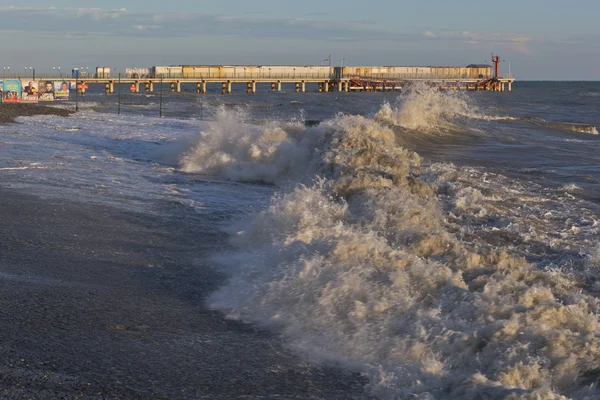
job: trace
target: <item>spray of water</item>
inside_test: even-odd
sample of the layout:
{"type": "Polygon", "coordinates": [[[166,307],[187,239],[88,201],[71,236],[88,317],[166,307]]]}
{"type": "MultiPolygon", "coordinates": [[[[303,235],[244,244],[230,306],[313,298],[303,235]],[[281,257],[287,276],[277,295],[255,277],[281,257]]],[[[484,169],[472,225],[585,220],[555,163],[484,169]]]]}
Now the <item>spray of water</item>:
{"type": "MultiPolygon", "coordinates": [[[[242,124],[231,114],[222,113],[182,159],[183,169],[218,174],[233,179],[281,181],[308,174],[314,178],[274,197],[268,209],[231,227],[233,251],[216,259],[232,278],[209,299],[210,306],[237,318],[277,329],[297,352],[318,361],[340,363],[368,375],[372,392],[383,399],[411,398],[430,399],[529,399],[596,398],[600,354],[599,321],[600,303],[594,292],[598,253],[589,256],[584,277],[555,268],[539,269],[505,247],[486,243],[484,239],[463,240],[471,222],[487,216],[482,202],[498,203],[498,199],[488,199],[481,190],[465,187],[454,190],[450,180],[466,179],[458,169],[423,165],[419,155],[397,146],[393,130],[369,118],[341,115],[314,128],[291,133],[276,125],[255,127],[242,124]]],[[[428,91],[406,95],[414,102],[426,105],[421,117],[413,104],[399,109],[393,118],[414,129],[433,126],[465,111],[465,104],[457,100],[452,114],[436,110],[443,105],[428,91]]],[[[392,115],[384,105],[377,118],[392,115]]],[[[509,213],[498,205],[494,212],[509,213]]]]}
{"type": "Polygon", "coordinates": [[[242,110],[220,107],[215,113],[215,120],[209,122],[191,147],[181,158],[182,171],[212,174],[219,174],[230,179],[248,181],[260,181],[270,183],[277,183],[294,178],[301,179],[306,173],[300,166],[305,166],[311,162],[311,144],[317,138],[306,134],[297,141],[294,137],[298,131],[305,130],[300,122],[283,125],[274,122],[258,125],[243,123],[245,116],[242,110]]]}
{"type": "Polygon", "coordinates": [[[487,115],[479,109],[474,100],[469,94],[463,91],[441,91],[436,87],[420,83],[408,86],[393,104],[385,102],[375,116],[376,121],[385,124],[428,133],[442,133],[459,129],[464,129],[464,123],[470,120],[481,120],[490,121],[515,119],[512,117],[487,115]]]}

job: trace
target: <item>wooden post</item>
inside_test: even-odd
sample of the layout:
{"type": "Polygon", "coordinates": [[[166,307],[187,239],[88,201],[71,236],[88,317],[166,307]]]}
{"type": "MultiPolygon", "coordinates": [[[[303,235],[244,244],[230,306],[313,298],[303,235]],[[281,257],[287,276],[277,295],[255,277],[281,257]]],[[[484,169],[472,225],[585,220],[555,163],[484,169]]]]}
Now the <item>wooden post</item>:
{"type": "Polygon", "coordinates": [[[117,90],[118,90],[118,115],[120,115],[121,111],[121,77],[121,73],[119,73],[119,82],[117,90]]]}
{"type": "Polygon", "coordinates": [[[159,115],[162,119],[163,113],[162,109],[163,107],[163,78],[161,74],[160,85],[160,101],[159,115]]]}

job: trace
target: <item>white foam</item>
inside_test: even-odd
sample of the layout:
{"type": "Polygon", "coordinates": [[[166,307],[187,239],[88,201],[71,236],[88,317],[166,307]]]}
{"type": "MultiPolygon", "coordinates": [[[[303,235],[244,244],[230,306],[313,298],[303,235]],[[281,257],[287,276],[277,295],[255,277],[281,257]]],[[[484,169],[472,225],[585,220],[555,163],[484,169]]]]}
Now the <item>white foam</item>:
{"type": "Polygon", "coordinates": [[[482,113],[468,94],[458,91],[443,91],[425,84],[416,84],[410,86],[399,96],[394,105],[385,102],[375,116],[376,120],[384,123],[420,131],[439,131],[456,127],[457,122],[462,119],[489,120],[511,120],[516,118],[507,116],[489,116],[482,113]]]}
{"type": "Polygon", "coordinates": [[[573,183],[570,184],[567,184],[562,186],[561,189],[562,190],[566,192],[575,192],[583,190],[577,185],[573,183]]]}
{"type": "MultiPolygon", "coordinates": [[[[498,226],[509,225],[508,234],[538,239],[543,232],[552,234],[554,224],[569,223],[546,214],[559,203],[524,192],[525,188],[513,188],[495,177],[485,180],[447,165],[423,166],[418,155],[396,146],[393,132],[375,121],[355,116],[339,116],[322,124],[322,150],[316,154],[321,162],[306,157],[305,170],[316,169],[322,178],[276,196],[265,211],[232,227],[234,251],[217,259],[231,275],[231,281],[212,296],[209,304],[233,317],[277,328],[298,352],[319,361],[340,362],[368,375],[373,393],[384,399],[411,398],[445,399],[482,398],[551,398],[597,396],[597,388],[588,384],[600,358],[599,322],[600,301],[582,289],[577,277],[558,268],[539,269],[512,252],[516,244],[503,237],[485,239],[482,235],[505,230],[479,223],[483,206],[499,216],[498,226]],[[481,185],[493,195],[484,195],[475,185],[481,185]]],[[[569,229],[575,225],[579,231],[571,232],[570,243],[591,231],[578,220],[571,219],[569,229]]],[[[251,157],[244,160],[279,166],[276,157],[251,157]]],[[[290,143],[290,137],[280,133],[281,143],[290,143]]],[[[229,177],[228,163],[219,166],[229,177]]]]}
{"type": "Polygon", "coordinates": [[[287,125],[287,131],[279,124],[275,122],[260,125],[243,123],[244,115],[240,110],[231,110],[221,107],[216,113],[216,119],[208,123],[206,128],[201,131],[195,143],[181,158],[182,171],[211,174],[218,174],[230,179],[278,183],[296,177],[297,179],[306,174],[306,168],[316,146],[317,135],[303,135],[299,141],[293,138],[294,130],[302,131],[306,128],[300,123],[287,125]]]}

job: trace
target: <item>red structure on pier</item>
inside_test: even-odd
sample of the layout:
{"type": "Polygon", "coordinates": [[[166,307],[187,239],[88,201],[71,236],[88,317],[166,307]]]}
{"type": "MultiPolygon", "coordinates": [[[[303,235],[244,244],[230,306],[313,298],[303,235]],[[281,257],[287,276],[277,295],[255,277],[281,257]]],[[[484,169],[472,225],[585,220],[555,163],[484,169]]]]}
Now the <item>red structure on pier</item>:
{"type": "Polygon", "coordinates": [[[495,73],[494,78],[498,78],[499,74],[499,67],[500,59],[498,55],[494,56],[492,52],[492,62],[494,63],[495,69],[495,73]]]}

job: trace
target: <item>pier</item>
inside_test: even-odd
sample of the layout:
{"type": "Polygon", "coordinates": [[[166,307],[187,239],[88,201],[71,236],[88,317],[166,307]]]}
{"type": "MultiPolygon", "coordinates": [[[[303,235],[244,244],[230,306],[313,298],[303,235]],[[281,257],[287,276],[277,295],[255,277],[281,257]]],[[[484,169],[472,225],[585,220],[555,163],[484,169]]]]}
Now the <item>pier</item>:
{"type": "MultiPolygon", "coordinates": [[[[222,94],[231,94],[233,85],[243,85],[248,93],[256,93],[258,84],[269,85],[272,91],[281,91],[284,83],[293,84],[296,92],[305,92],[307,83],[317,84],[318,92],[351,92],[392,91],[401,89],[412,82],[422,82],[438,86],[442,89],[455,90],[459,89],[472,90],[511,91],[514,79],[509,77],[481,79],[458,78],[454,79],[402,78],[367,76],[356,75],[348,78],[337,79],[319,78],[288,78],[284,77],[270,78],[259,77],[213,78],[160,77],[138,78],[89,78],[85,77],[75,78],[62,78],[54,76],[41,76],[40,80],[57,80],[76,83],[79,94],[85,94],[88,84],[105,84],[105,93],[110,94],[114,93],[116,84],[127,85],[132,92],[153,92],[156,84],[167,84],[171,92],[181,92],[183,85],[194,85],[198,94],[206,94],[208,85],[219,85],[222,94]]],[[[16,77],[25,81],[28,78],[16,77]]]]}
{"type": "MultiPolygon", "coordinates": [[[[115,92],[115,84],[127,85],[131,92],[152,92],[157,84],[167,84],[171,92],[182,92],[182,85],[193,85],[197,94],[206,94],[208,85],[216,85],[222,94],[231,94],[233,85],[242,85],[247,93],[256,93],[258,85],[267,85],[273,91],[282,91],[282,84],[291,84],[296,92],[306,92],[308,84],[316,85],[318,92],[364,92],[400,90],[410,83],[419,82],[449,90],[465,90],[512,91],[512,85],[515,79],[512,75],[501,76],[498,70],[499,56],[493,56],[495,68],[492,76],[492,66],[471,64],[463,67],[445,66],[414,67],[410,66],[300,66],[268,65],[264,66],[246,65],[190,65],[156,66],[149,68],[127,68],[125,74],[111,75],[110,67],[97,67],[95,73],[90,76],[74,68],[72,76],[41,75],[35,76],[35,71],[31,77],[32,80],[73,82],[79,94],[85,94],[88,84],[103,84],[107,95],[115,92]]],[[[20,79],[24,81],[30,80],[28,76],[19,75],[10,77],[4,76],[4,79],[20,79]]]]}

